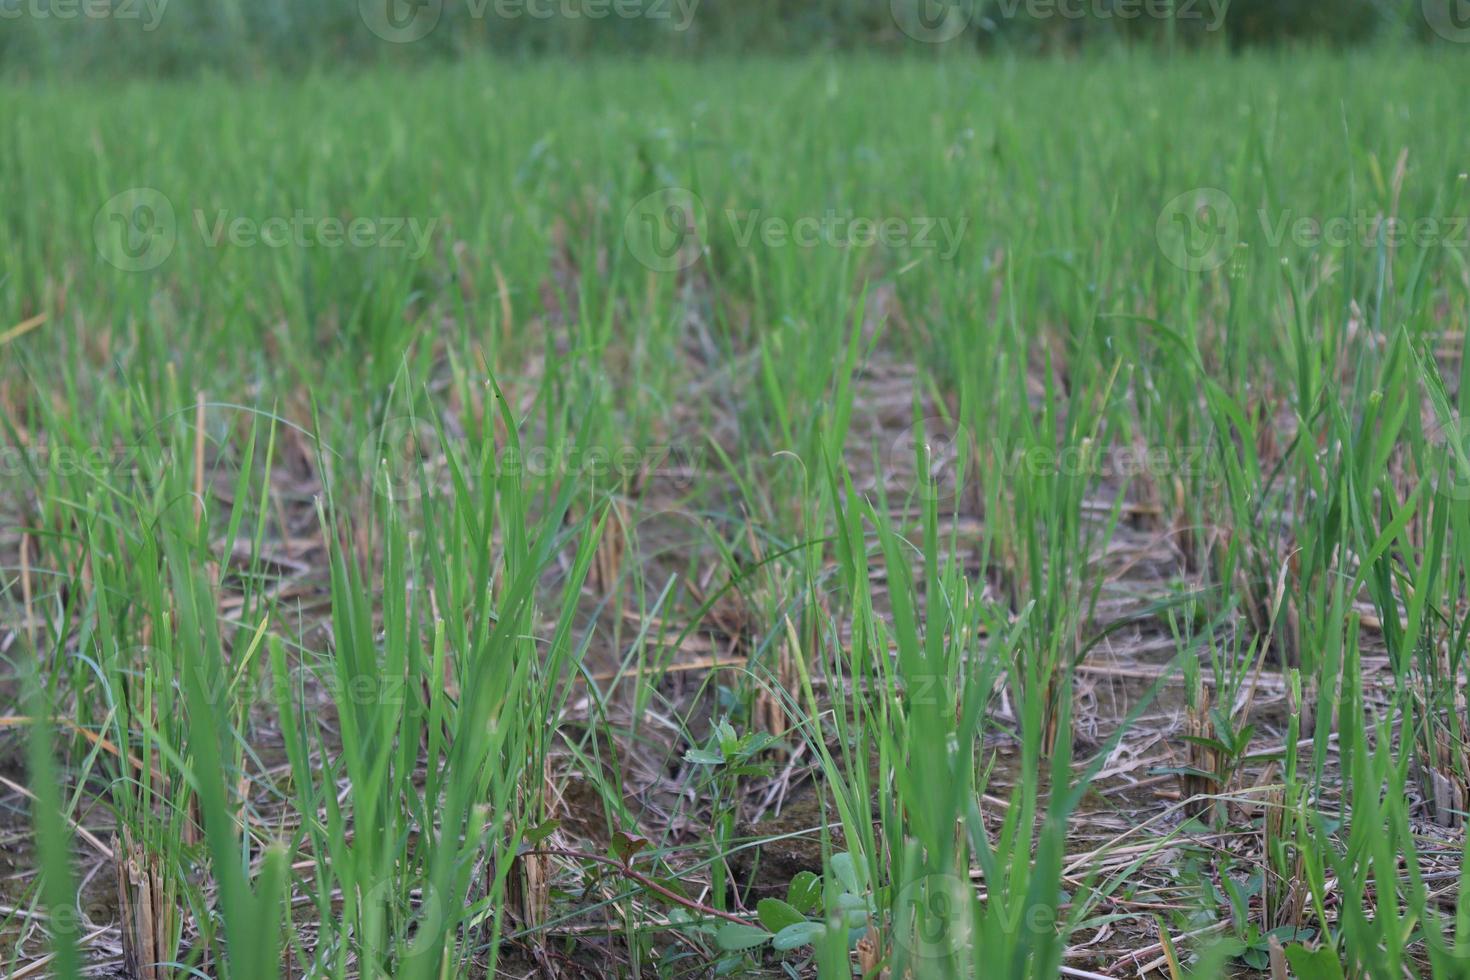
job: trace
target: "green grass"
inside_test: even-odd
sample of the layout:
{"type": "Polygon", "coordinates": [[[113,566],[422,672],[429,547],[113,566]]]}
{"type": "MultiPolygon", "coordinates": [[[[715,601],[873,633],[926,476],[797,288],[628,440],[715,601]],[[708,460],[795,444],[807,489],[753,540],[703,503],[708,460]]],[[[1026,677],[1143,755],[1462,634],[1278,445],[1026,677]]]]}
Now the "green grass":
{"type": "Polygon", "coordinates": [[[412,71],[96,85],[62,80],[14,86],[0,151],[0,400],[0,775],[11,772],[0,834],[22,857],[0,886],[0,968],[72,973],[122,945],[117,907],[147,891],[164,915],[147,938],[162,975],[447,977],[580,967],[614,976],[780,975],[1085,976],[1154,964],[1155,976],[1266,974],[1274,954],[1302,977],[1460,976],[1470,907],[1460,903],[1470,765],[1463,694],[1470,554],[1463,339],[1470,306],[1470,190],[1461,98],[1470,63],[1448,51],[1384,49],[1358,53],[1016,61],[824,59],[444,65],[412,71]]]}

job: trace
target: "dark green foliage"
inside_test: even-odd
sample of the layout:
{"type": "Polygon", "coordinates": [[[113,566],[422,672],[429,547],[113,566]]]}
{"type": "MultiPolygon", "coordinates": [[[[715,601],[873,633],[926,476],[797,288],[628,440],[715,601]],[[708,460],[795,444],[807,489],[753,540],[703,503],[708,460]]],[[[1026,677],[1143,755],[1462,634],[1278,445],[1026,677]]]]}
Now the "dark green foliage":
{"type": "Polygon", "coordinates": [[[1245,46],[1281,42],[1347,45],[1382,37],[1435,39],[1420,3],[1409,0],[800,0],[343,0],[170,2],[166,0],[113,0],[112,5],[79,6],[70,0],[0,0],[0,72],[23,75],[173,75],[214,71],[246,75],[268,70],[292,72],[345,64],[406,63],[488,52],[503,55],[538,55],[769,53],[862,49],[932,55],[979,51],[1069,52],[1101,46],[1245,46]],[[415,12],[434,18],[433,29],[411,43],[389,43],[368,29],[362,12],[387,3],[407,17],[415,12]],[[940,45],[915,40],[901,28],[903,13],[917,5],[933,16],[953,7],[964,28],[940,45]]]}

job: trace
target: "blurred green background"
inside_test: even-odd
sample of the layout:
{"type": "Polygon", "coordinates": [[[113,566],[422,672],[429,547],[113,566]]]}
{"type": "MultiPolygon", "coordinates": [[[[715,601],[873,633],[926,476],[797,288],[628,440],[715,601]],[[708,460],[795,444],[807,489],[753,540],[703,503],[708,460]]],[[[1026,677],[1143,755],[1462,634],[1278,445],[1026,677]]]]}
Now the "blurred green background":
{"type": "Polygon", "coordinates": [[[1383,41],[1444,43],[1470,40],[1470,0],[441,0],[0,0],[0,71],[11,77],[87,74],[167,76],[203,72],[244,73],[303,70],[326,65],[431,60],[489,51],[504,55],[631,53],[682,55],[857,49],[922,52],[937,56],[980,49],[1060,53],[1115,46],[1183,47],[1279,44],[1346,45],[1383,41]]]}

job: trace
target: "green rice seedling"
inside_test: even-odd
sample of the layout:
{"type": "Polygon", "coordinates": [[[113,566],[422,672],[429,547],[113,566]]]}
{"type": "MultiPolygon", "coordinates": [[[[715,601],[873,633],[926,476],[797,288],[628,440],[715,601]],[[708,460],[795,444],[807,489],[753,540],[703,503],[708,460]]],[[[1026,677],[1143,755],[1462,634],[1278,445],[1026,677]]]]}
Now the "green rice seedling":
{"type": "MultiPolygon", "coordinates": [[[[1360,522],[1373,535],[1360,576],[1375,605],[1401,697],[1413,698],[1417,706],[1411,742],[1417,775],[1433,805],[1437,821],[1457,824],[1464,809],[1466,761],[1457,747],[1462,743],[1464,713],[1456,688],[1465,649],[1463,621],[1464,567],[1459,520],[1462,509],[1454,489],[1463,480],[1463,450],[1456,436],[1434,445],[1423,436],[1418,419],[1397,413],[1398,425],[1408,423],[1409,437],[1406,464],[1424,479],[1403,498],[1391,484],[1383,486],[1381,514],[1365,513],[1360,522]]],[[[1435,416],[1454,423],[1438,371],[1417,358],[1413,372],[1427,388],[1435,416]]]]}
{"type": "Polygon", "coordinates": [[[40,685],[33,678],[27,702],[33,722],[29,742],[29,764],[34,777],[33,820],[40,850],[41,898],[50,922],[49,936],[52,945],[54,969],[59,976],[79,976],[82,961],[78,950],[74,909],[76,892],[72,867],[71,838],[67,823],[67,811],[61,790],[53,752],[49,705],[40,692],[40,685]]]}
{"type": "MultiPolygon", "coordinates": [[[[501,472],[501,458],[518,458],[518,421],[496,393],[509,443],[483,442],[464,460],[449,456],[451,494],[441,499],[417,473],[428,540],[476,541],[474,549],[428,547],[417,551],[391,493],[380,496],[377,505],[387,548],[382,569],[384,610],[381,630],[376,629],[360,564],[341,544],[334,549],[333,623],[339,646],[331,689],[343,727],[342,767],[353,793],[342,805],[334,799],[335,768],[318,774],[305,739],[287,740],[301,808],[327,806],[328,822],[310,828],[319,895],[347,894],[341,941],[358,957],[396,975],[435,975],[468,957],[482,927],[493,951],[509,927],[506,895],[519,868],[521,839],[549,818],[543,793],[544,761],[552,745],[542,724],[555,724],[580,652],[572,641],[573,602],[592,560],[598,533],[571,526],[577,548],[547,658],[528,637],[534,589],[565,533],[557,530],[577,489],[573,482],[544,492],[514,465],[501,472]],[[555,493],[533,522],[531,493],[555,493]],[[431,620],[430,591],[417,582],[431,582],[436,608],[461,613],[431,620]],[[434,816],[446,811],[458,814],[457,822],[434,816]]],[[[310,731],[289,678],[280,646],[274,649],[277,706],[310,731]]],[[[538,928],[524,901],[516,911],[523,928],[538,928]]]]}
{"type": "MultiPolygon", "coordinates": [[[[1408,880],[1401,885],[1395,857],[1403,847],[1414,853],[1402,796],[1408,773],[1408,754],[1395,754],[1383,725],[1376,732],[1354,712],[1351,739],[1344,747],[1351,755],[1351,785],[1357,789],[1351,800],[1351,819],[1346,825],[1346,838],[1341,852],[1330,845],[1307,855],[1306,863],[1318,914],[1322,915],[1327,898],[1325,871],[1334,872],[1342,890],[1338,939],[1347,970],[1372,975],[1402,972],[1408,965],[1409,947],[1417,932],[1426,925],[1425,890],[1418,876],[1417,864],[1411,863],[1408,880]],[[1378,735],[1370,744],[1369,734],[1378,735]]],[[[1344,707],[1361,707],[1361,683],[1356,676],[1357,647],[1350,639],[1344,669],[1344,707]]],[[[1319,815],[1315,834],[1325,839],[1332,831],[1319,815]]]]}
{"type": "MultiPolygon", "coordinates": [[[[226,759],[235,758],[228,771],[240,772],[240,748],[223,716],[213,711],[206,683],[221,681],[225,665],[217,644],[206,642],[198,653],[202,661],[184,670],[185,701],[190,718],[191,781],[198,796],[210,868],[217,882],[224,946],[216,961],[221,976],[259,976],[280,973],[280,927],[288,861],[286,848],[277,843],[261,847],[240,829],[238,792],[225,784],[226,759]]],[[[203,596],[203,581],[190,582],[184,573],[176,573],[174,587],[181,600],[177,608],[180,627],[184,636],[211,636],[195,602],[203,596]]]]}
{"type": "MultiPolygon", "coordinates": [[[[265,621],[243,627],[232,666],[210,674],[209,651],[219,656],[220,634],[211,613],[208,631],[182,632],[178,592],[167,570],[191,567],[212,506],[196,490],[206,462],[198,455],[195,466],[170,467],[167,461],[195,456],[205,444],[204,433],[191,430],[192,414],[141,433],[130,418],[147,407],[130,392],[103,406],[103,431],[91,435],[60,420],[50,428],[53,452],[70,451],[87,465],[51,466],[30,475],[61,509],[41,514],[41,523],[58,528],[41,553],[42,561],[69,579],[56,594],[74,593],[84,582],[96,585],[87,602],[53,623],[59,651],[49,678],[72,677],[68,694],[51,694],[51,712],[69,716],[83,786],[94,772],[108,781],[104,799],[116,823],[117,901],[126,921],[122,944],[135,969],[159,976],[209,958],[214,921],[200,887],[198,843],[203,830],[192,761],[188,684],[200,684],[209,717],[223,721],[232,732],[243,728],[250,701],[244,696],[265,621]],[[79,653],[72,658],[61,653],[74,642],[79,653]]],[[[248,440],[228,524],[231,541],[246,511],[246,483],[253,472],[254,435],[248,440]]],[[[231,738],[224,744],[232,773],[241,774],[249,748],[231,738]]],[[[248,617],[258,612],[247,582],[241,610],[248,617]]],[[[194,586],[214,591],[219,582],[194,586]]]]}

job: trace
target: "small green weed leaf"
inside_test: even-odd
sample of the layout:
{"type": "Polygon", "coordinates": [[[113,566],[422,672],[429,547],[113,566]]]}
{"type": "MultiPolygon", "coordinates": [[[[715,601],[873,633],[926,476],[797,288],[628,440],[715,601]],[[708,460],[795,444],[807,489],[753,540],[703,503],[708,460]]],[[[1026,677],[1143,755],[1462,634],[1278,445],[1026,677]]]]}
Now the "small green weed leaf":
{"type": "Polygon", "coordinates": [[[784,952],[804,946],[813,945],[825,935],[826,928],[822,923],[804,920],[788,926],[780,931],[771,943],[775,950],[784,952]]]}
{"type": "Polygon", "coordinates": [[[550,837],[561,825],[561,821],[555,819],[547,821],[536,827],[527,830],[524,835],[524,841],[533,848],[537,847],[550,837]]]}
{"type": "Polygon", "coordinates": [[[1310,950],[1299,943],[1286,948],[1286,956],[1292,971],[1299,980],[1345,980],[1341,964],[1335,951],[1329,948],[1310,950]]]}
{"type": "Polygon", "coordinates": [[[645,838],[630,834],[623,831],[618,831],[612,836],[611,845],[613,853],[625,864],[629,864],[634,856],[649,845],[649,841],[645,838]]]}
{"type": "Polygon", "coordinates": [[[727,951],[739,951],[754,948],[772,938],[772,934],[759,927],[726,922],[719,929],[716,935],[716,942],[721,949],[727,951]]]}
{"type": "Polygon", "coordinates": [[[757,910],[761,924],[772,933],[779,933],[790,925],[805,922],[805,917],[795,907],[783,901],[773,898],[765,898],[758,903],[757,910]]]}
{"type": "Polygon", "coordinates": [[[821,899],[822,878],[811,871],[801,871],[788,884],[787,902],[800,913],[805,914],[810,913],[816,909],[821,899]]]}
{"type": "Polygon", "coordinates": [[[845,851],[833,855],[830,862],[831,868],[838,881],[847,892],[856,894],[860,889],[855,866],[851,855],[845,851]]]}

